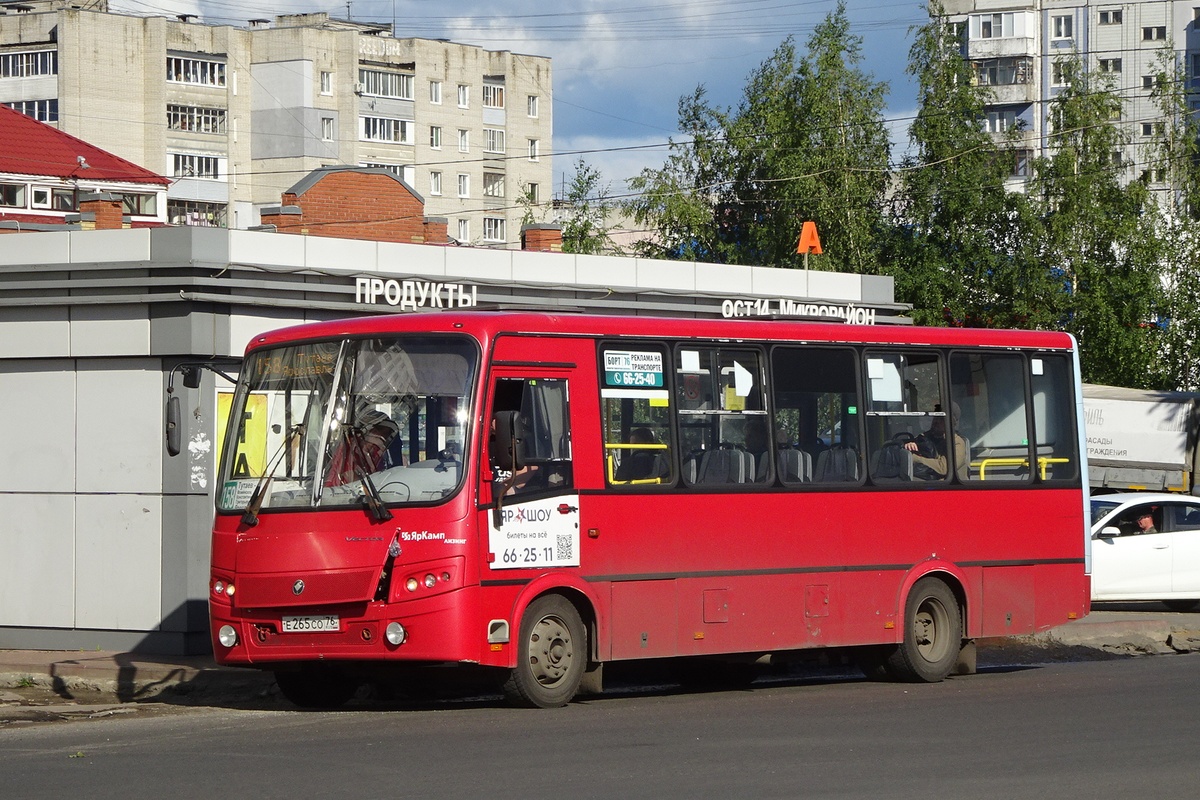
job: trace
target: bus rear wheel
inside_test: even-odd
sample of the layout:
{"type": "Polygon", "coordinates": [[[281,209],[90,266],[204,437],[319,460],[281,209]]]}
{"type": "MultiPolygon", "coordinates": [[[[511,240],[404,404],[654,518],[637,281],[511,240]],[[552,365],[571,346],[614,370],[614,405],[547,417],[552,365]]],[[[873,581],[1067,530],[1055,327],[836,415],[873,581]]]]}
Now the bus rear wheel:
{"type": "Polygon", "coordinates": [[[552,708],[566,705],[577,693],[587,665],[588,650],[584,625],[576,608],[561,595],[545,595],[531,603],[522,619],[518,649],[517,663],[504,685],[504,692],[511,703],[525,707],[552,708]]]}
{"type": "Polygon", "coordinates": [[[885,664],[886,672],[897,680],[905,682],[939,682],[949,675],[955,665],[962,646],[962,619],[958,601],[949,587],[937,578],[930,576],[920,579],[913,587],[906,602],[903,640],[887,658],[885,664]]]}

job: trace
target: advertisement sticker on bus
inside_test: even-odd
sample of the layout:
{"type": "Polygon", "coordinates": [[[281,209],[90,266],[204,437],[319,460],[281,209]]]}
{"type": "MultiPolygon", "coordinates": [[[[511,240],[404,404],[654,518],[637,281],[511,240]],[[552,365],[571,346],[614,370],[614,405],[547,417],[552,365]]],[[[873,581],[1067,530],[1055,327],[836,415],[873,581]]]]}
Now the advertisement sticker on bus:
{"type": "Polygon", "coordinates": [[[541,499],[503,507],[501,511],[501,524],[498,528],[493,517],[489,524],[489,549],[494,558],[488,566],[492,569],[512,569],[579,566],[578,495],[571,495],[541,499]]]}
{"type": "Polygon", "coordinates": [[[664,386],[663,353],[655,351],[609,351],[604,353],[605,382],[606,386],[660,388],[664,386]]]}

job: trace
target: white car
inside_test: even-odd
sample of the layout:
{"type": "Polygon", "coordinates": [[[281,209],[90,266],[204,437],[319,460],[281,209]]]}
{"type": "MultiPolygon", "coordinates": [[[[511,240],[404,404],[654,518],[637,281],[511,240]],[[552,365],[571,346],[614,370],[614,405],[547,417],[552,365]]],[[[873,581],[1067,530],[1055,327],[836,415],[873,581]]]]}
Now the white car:
{"type": "Polygon", "coordinates": [[[1183,495],[1155,493],[1119,493],[1093,496],[1091,500],[1092,536],[1092,601],[1159,600],[1173,610],[1188,611],[1200,604],[1200,498],[1183,495]]]}

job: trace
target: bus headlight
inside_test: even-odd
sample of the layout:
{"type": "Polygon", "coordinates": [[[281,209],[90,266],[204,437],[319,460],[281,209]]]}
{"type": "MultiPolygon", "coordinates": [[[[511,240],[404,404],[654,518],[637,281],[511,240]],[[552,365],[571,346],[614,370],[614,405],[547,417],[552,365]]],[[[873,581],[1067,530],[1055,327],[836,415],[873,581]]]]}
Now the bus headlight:
{"type": "Polygon", "coordinates": [[[399,622],[393,621],[386,626],[385,632],[385,636],[388,642],[394,646],[398,646],[404,643],[407,637],[407,633],[404,627],[399,622]]]}
{"type": "Polygon", "coordinates": [[[229,625],[222,625],[218,632],[218,640],[221,645],[228,648],[234,647],[238,641],[238,637],[235,629],[229,625]]]}

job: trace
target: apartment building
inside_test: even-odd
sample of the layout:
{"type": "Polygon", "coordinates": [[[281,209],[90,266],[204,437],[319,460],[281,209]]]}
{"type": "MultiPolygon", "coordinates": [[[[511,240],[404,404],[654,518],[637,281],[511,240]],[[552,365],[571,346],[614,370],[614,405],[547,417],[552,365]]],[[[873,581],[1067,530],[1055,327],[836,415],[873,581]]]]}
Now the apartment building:
{"type": "MultiPolygon", "coordinates": [[[[1145,161],[1144,146],[1163,134],[1160,113],[1151,98],[1163,50],[1169,48],[1177,62],[1186,67],[1191,89],[1200,89],[1200,1],[1146,0],[1139,2],[1097,2],[1093,0],[943,0],[946,17],[963,31],[965,54],[975,68],[976,82],[989,87],[994,95],[983,124],[998,137],[1018,128],[1020,145],[1013,166],[1013,187],[1019,187],[1030,173],[1032,158],[1047,155],[1050,146],[1048,117],[1051,103],[1064,86],[1062,61],[1070,56],[1080,58],[1086,70],[1107,74],[1124,102],[1121,120],[1129,134],[1129,143],[1113,158],[1132,167],[1124,175],[1132,179],[1146,172],[1152,181],[1161,178],[1161,171],[1145,161]]],[[[1200,93],[1192,107],[1200,107],[1200,93]]]]}
{"type": "Polygon", "coordinates": [[[437,40],[393,37],[390,26],[331,19],[326,13],[283,15],[271,20],[248,20],[245,27],[207,24],[190,15],[168,18],[109,13],[106,0],[78,9],[65,0],[34,0],[0,5],[0,102],[173,180],[167,195],[167,222],[245,228],[259,224],[260,208],[278,204],[281,193],[315,169],[336,166],[380,167],[392,171],[424,199],[426,214],[447,218],[451,237],[466,244],[518,247],[522,195],[547,203],[551,186],[552,81],[550,59],[437,40]]]}

